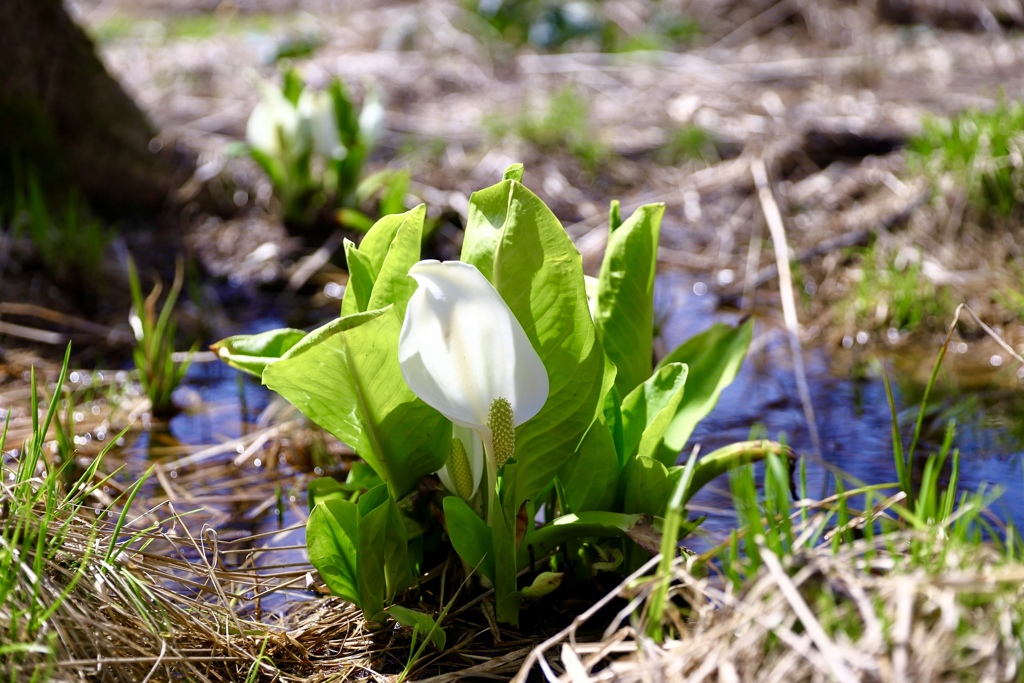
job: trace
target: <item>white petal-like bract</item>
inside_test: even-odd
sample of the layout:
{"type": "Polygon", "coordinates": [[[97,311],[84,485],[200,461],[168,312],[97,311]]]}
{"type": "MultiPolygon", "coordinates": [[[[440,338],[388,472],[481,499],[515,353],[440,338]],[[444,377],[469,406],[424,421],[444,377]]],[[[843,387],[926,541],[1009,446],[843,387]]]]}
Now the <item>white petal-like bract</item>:
{"type": "Polygon", "coordinates": [[[538,414],[547,399],[549,387],[546,369],[519,322],[496,290],[474,266],[460,262],[442,262],[427,260],[414,264],[409,273],[420,285],[409,301],[399,341],[399,358],[403,376],[413,392],[456,424],[473,429],[482,435],[490,436],[487,425],[489,409],[496,398],[505,398],[511,405],[516,426],[538,414]]]}

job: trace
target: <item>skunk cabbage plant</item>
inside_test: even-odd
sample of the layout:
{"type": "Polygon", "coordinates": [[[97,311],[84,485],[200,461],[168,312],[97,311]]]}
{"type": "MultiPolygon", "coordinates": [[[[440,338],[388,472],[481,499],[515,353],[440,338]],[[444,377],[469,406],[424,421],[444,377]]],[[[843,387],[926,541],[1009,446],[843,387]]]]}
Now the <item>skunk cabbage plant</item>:
{"type": "Polygon", "coordinates": [[[678,520],[692,494],[725,470],[781,449],[771,442],[738,443],[677,466],[677,461],[696,424],[709,412],[738,370],[751,337],[751,325],[714,325],[653,364],[654,279],[662,205],[645,205],[624,221],[613,202],[607,252],[597,280],[585,281],[580,254],[550,209],[522,184],[522,165],[515,165],[499,184],[472,194],[460,262],[421,260],[425,207],[383,217],[356,243],[344,244],[349,276],[338,318],[311,332],[288,329],[226,339],[213,346],[224,362],[255,375],[360,456],[344,483],[323,477],[310,483],[307,546],[310,559],[332,592],[356,603],[371,621],[388,617],[387,606],[452,550],[462,559],[460,566],[494,589],[493,602],[498,620],[516,625],[521,603],[557,589],[564,574],[582,578],[598,571],[632,572],[661,547],[669,551],[702,520],[678,520]],[[662,524],[671,501],[672,523],[662,524]],[[435,473],[444,486],[429,485],[435,473]]]}

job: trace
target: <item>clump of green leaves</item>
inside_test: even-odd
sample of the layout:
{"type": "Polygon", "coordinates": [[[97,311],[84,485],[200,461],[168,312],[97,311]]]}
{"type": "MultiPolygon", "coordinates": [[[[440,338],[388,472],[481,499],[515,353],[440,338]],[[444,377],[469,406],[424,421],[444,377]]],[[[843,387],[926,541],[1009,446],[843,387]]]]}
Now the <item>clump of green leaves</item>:
{"type": "Polygon", "coordinates": [[[266,82],[262,87],[262,98],[248,120],[244,150],[267,172],[288,224],[300,229],[325,221],[338,221],[354,229],[367,230],[374,222],[360,208],[374,196],[382,195],[377,209],[384,215],[404,210],[404,196],[408,188],[408,175],[403,172],[386,171],[363,178],[364,163],[383,135],[385,111],[378,96],[370,92],[359,110],[342,83],[335,78],[322,92],[310,88],[295,70],[289,69],[284,75],[282,88],[266,82]]]}
{"type": "Polygon", "coordinates": [[[982,220],[1000,216],[1005,217],[1018,210],[1024,202],[1024,103],[1001,99],[992,111],[968,110],[950,119],[925,119],[922,134],[911,140],[908,146],[912,161],[925,169],[940,189],[947,185],[964,189],[973,208],[982,220]]]}
{"type": "Polygon", "coordinates": [[[0,222],[16,238],[27,238],[56,282],[66,286],[79,286],[94,292],[100,280],[103,257],[115,233],[98,220],[90,217],[88,208],[75,190],[70,191],[57,212],[53,212],[48,206],[49,201],[35,175],[28,173],[26,187],[16,185],[10,207],[0,207],[0,222]]]}
{"type": "Polygon", "coordinates": [[[899,259],[897,254],[890,254],[876,245],[870,248],[858,250],[861,262],[861,275],[859,281],[846,299],[858,326],[870,329],[893,328],[902,332],[912,332],[928,321],[940,319],[954,307],[950,294],[945,287],[937,285],[923,275],[920,259],[899,259]]]}
{"type": "Polygon", "coordinates": [[[307,544],[310,557],[333,592],[359,605],[369,620],[385,619],[387,605],[421,573],[428,549],[452,547],[469,572],[494,587],[497,619],[516,625],[521,603],[553,592],[566,577],[589,577],[601,571],[633,571],[662,543],[669,551],[701,521],[681,518],[690,497],[720,473],[781,449],[767,441],[733,444],[680,467],[674,463],[693,431],[737,373],[752,335],[751,322],[737,327],[716,324],[653,364],[654,280],[663,204],[643,206],[623,221],[616,203],[612,205],[609,240],[591,308],[579,253],[549,208],[521,183],[522,165],[508,168],[504,181],[472,194],[460,264],[419,260],[426,207],[380,219],[359,244],[345,243],[350,276],[339,318],[308,334],[288,329],[226,339],[213,346],[225,362],[251,373],[355,450],[369,467],[354,468],[347,482],[319,479],[310,484],[307,544]],[[465,362],[439,377],[431,374],[429,355],[440,345],[465,362]],[[420,479],[447,468],[441,481],[470,478],[446,492],[425,495],[420,479]],[[492,344],[476,344],[478,328],[501,323],[490,332],[492,344]],[[486,476],[468,477],[480,457],[488,459],[486,476]],[[444,526],[437,525],[429,509],[443,509],[444,526]],[[466,430],[474,430],[483,442],[479,449],[466,430]],[[533,524],[542,508],[547,525],[533,524]],[[492,315],[477,311],[484,300],[492,315]],[[513,419],[524,404],[526,415],[513,419]]]}
{"type": "Polygon", "coordinates": [[[566,86],[552,95],[545,109],[535,112],[528,109],[513,118],[505,118],[500,115],[495,116],[488,124],[491,134],[500,139],[512,135],[531,144],[538,149],[546,153],[553,149],[563,150],[575,158],[588,170],[593,170],[609,155],[608,149],[596,137],[590,118],[590,105],[574,86],[566,86]]]}
{"type": "Polygon", "coordinates": [[[188,371],[197,345],[193,345],[185,360],[180,362],[175,359],[175,344],[177,327],[173,312],[182,287],[184,270],[182,261],[178,259],[174,280],[159,312],[157,308],[162,288],[158,281],[148,296],[144,297],[134,261],[128,257],[128,272],[133,305],[129,318],[136,340],[133,350],[133,358],[140,384],[151,402],[153,415],[160,417],[167,417],[176,411],[171,395],[188,371]]]}

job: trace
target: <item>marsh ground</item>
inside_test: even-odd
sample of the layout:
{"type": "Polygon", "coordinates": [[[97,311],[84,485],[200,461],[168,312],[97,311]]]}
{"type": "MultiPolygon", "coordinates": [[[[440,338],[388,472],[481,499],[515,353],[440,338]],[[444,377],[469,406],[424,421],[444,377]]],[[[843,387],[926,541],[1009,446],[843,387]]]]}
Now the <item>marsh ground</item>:
{"type": "MultiPolygon", "coordinates": [[[[156,224],[130,225],[115,246],[168,273],[167,245],[179,245],[201,266],[185,329],[221,336],[267,319],[307,326],[336,311],[337,302],[323,292],[345,274],[325,262],[293,299],[279,294],[314,250],[332,241],[330,231],[293,238],[275,218],[269,183],[252,163],[229,153],[259,96],[258,82],[278,77],[283,52],[314,86],[340,76],[358,95],[376,88],[387,102],[387,132],[370,168],[410,168],[412,201],[425,201],[439,225],[434,247],[441,256],[454,255],[470,192],[494,183],[508,164],[525,162],[527,183],[563,221],[593,273],[603,252],[609,199],[621,199],[625,213],[646,202],[667,203],[660,254],[663,271],[725,307],[759,315],[769,329],[781,327],[774,250],[750,168],[763,158],[785,223],[796,277],[802,341],[829,351],[864,345],[897,352],[901,374],[924,374],[957,302],[967,302],[1019,352],[1024,351],[1024,236],[1020,210],[992,219],[973,210],[962,177],[935,180],[903,152],[925,120],[1024,98],[1024,36],[1014,3],[882,2],[716,1],[604,2],[601,11],[643,51],[601,52],[597,39],[578,38],[552,53],[506,42],[464,3],[436,0],[415,3],[162,0],[71,0],[68,6],[93,35],[109,69],[161,129],[161,145],[180,145],[197,156],[197,169],[175,198],[181,208],[156,224]],[[665,43],[666,17],[695,18],[700,30],[665,43]]],[[[310,602],[302,563],[286,553],[302,515],[304,482],[326,461],[345,456],[343,449],[264,409],[260,397],[240,412],[219,412],[208,391],[224,391],[224,377],[212,371],[194,381],[193,441],[157,431],[132,434],[113,462],[126,464],[124,483],[158,463],[145,508],[173,505],[201,508],[186,528],[217,528],[222,541],[242,543],[235,558],[271,542],[243,540],[264,533],[284,554],[266,553],[265,569],[297,596],[284,623],[302,626],[264,642],[301,679],[317,661],[351,673],[372,661],[388,672],[405,663],[387,657],[388,639],[365,632],[333,603],[310,602]]],[[[104,300],[82,322],[77,304],[27,261],[8,263],[0,287],[5,319],[52,336],[3,338],[2,396],[15,425],[9,443],[19,443],[28,426],[25,369],[48,358],[71,336],[84,351],[80,363],[121,367],[127,358],[126,279],[113,264],[104,300]],[[32,300],[40,309],[9,308],[32,300]]],[[[77,422],[83,456],[97,449],[97,436],[144,417],[136,396],[103,396],[104,385],[122,392],[123,378],[82,372],[74,389],[87,408],[77,422]]],[[[1019,393],[1022,379],[1010,357],[970,323],[960,330],[950,362],[960,387],[998,385],[1019,393]]],[[[533,643],[502,633],[483,617],[462,624],[464,633],[491,631],[492,646],[456,654],[431,672],[478,666],[480,674],[506,675],[516,669],[533,643]]],[[[259,593],[258,552],[239,562],[238,573],[212,578],[202,544],[191,541],[170,574],[194,572],[225,595],[259,593]]],[[[219,656],[232,647],[212,638],[193,647],[219,656]]],[[[842,354],[826,353],[835,375],[853,371],[842,354]]]]}

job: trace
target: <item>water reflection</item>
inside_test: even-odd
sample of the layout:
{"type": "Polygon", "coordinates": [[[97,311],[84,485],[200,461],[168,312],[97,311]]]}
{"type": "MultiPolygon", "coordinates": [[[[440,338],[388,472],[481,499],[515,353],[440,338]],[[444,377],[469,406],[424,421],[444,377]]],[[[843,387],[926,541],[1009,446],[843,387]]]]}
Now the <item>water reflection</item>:
{"type": "MultiPolygon", "coordinates": [[[[891,438],[891,417],[882,379],[856,343],[840,349],[806,348],[804,356],[810,392],[822,443],[822,461],[870,485],[896,481],[891,438]],[[844,368],[840,376],[832,368],[844,368]]],[[[919,470],[928,454],[937,451],[950,418],[957,420],[955,445],[961,452],[961,489],[974,492],[983,484],[1007,489],[992,509],[1003,518],[1024,524],[1024,474],[1021,461],[1024,448],[1024,393],[1019,390],[974,387],[968,392],[958,392],[952,378],[947,378],[948,390],[933,392],[915,467],[919,470]]],[[[825,467],[814,459],[784,331],[769,321],[757,320],[751,352],[734,383],[724,391],[716,409],[696,429],[686,452],[697,442],[704,454],[724,445],[749,438],[752,427],[759,426],[766,437],[783,440],[808,459],[808,495],[819,496],[834,492],[825,467]]],[[[716,322],[736,323],[739,315],[715,311],[715,302],[695,294],[689,281],[675,274],[660,277],[655,291],[664,346],[670,349],[716,322]]],[[[705,526],[713,543],[734,526],[727,480],[716,481],[694,500],[694,507],[711,512],[705,526]]],[[[904,444],[909,444],[923,388],[911,374],[891,370],[904,444]]],[[[927,349],[927,363],[932,362],[936,349],[927,349]]]]}

